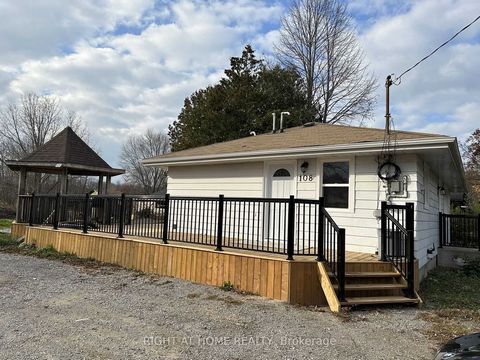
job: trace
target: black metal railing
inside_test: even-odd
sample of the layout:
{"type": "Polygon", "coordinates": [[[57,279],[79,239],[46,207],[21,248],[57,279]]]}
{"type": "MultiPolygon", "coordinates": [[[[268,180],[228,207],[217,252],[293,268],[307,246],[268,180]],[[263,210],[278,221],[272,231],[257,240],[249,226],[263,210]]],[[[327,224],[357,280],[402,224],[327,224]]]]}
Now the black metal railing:
{"type": "Polygon", "coordinates": [[[457,215],[450,214],[446,214],[439,212],[439,241],[440,247],[446,246],[468,248],[476,248],[480,250],[480,215],[465,215],[461,214],[457,215]]]}
{"type": "Polygon", "coordinates": [[[415,297],[414,284],[414,262],[415,258],[414,253],[414,207],[413,203],[407,203],[404,205],[390,205],[382,201],[381,208],[381,259],[384,261],[390,261],[400,273],[407,283],[407,296],[411,297],[415,297]]]}
{"type": "Polygon", "coordinates": [[[329,214],[324,207],[324,199],[320,197],[318,211],[317,237],[318,243],[317,248],[318,252],[317,259],[320,261],[325,261],[338,283],[338,296],[340,301],[345,301],[345,229],[339,227],[329,214]]]}
{"type": "Polygon", "coordinates": [[[19,222],[27,222],[31,224],[51,225],[55,228],[66,227],[116,234],[121,238],[125,235],[161,239],[165,243],[172,241],[184,242],[214,246],[220,251],[223,247],[282,254],[292,261],[294,255],[317,256],[319,261],[325,261],[338,282],[340,298],[344,300],[345,264],[345,230],[338,227],[324,207],[322,198],[316,200],[296,199],[292,196],[286,199],[226,197],[172,197],[167,194],[164,198],[151,196],[101,195],[60,195],[33,195],[20,197],[19,222]]]}
{"type": "Polygon", "coordinates": [[[168,204],[169,206],[166,238],[164,242],[169,240],[216,246],[218,210],[219,198],[209,197],[198,198],[186,197],[169,197],[168,204]]]}

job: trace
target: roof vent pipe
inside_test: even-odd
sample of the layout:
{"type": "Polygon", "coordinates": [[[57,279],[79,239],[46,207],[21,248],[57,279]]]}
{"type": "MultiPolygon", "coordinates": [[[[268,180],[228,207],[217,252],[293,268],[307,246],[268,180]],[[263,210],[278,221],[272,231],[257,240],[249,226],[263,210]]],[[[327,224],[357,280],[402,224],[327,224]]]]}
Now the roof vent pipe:
{"type": "Polygon", "coordinates": [[[281,112],[280,125],[280,132],[283,133],[283,116],[286,115],[290,116],[290,113],[288,112],[281,112]]]}
{"type": "Polygon", "coordinates": [[[276,117],[275,113],[272,113],[273,121],[272,133],[275,133],[276,131],[276,117]]]}

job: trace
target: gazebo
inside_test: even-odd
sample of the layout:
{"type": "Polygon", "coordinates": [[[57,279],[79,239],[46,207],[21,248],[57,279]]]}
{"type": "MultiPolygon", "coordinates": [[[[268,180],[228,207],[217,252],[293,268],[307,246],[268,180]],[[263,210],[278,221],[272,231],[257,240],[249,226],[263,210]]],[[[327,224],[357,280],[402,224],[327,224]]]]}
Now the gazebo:
{"type": "Polygon", "coordinates": [[[6,164],[11,170],[19,172],[18,195],[25,195],[26,187],[27,174],[32,173],[55,174],[58,176],[58,193],[63,194],[68,194],[68,179],[69,175],[78,176],[98,176],[98,194],[107,194],[109,190],[111,179],[114,176],[123,174],[126,170],[113,168],[106,162],[93,150],[75,133],[71,127],[67,127],[49,141],[30,154],[19,160],[7,160],[6,164]],[[106,178],[105,184],[104,177],[106,178]]]}

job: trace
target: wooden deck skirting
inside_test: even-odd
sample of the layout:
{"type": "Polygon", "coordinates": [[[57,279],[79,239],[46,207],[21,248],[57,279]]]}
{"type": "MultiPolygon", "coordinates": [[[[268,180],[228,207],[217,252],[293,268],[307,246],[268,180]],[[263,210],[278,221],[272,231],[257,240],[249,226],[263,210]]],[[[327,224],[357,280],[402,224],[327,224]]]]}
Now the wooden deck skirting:
{"type": "Polygon", "coordinates": [[[288,261],[282,258],[263,256],[256,253],[247,254],[194,247],[188,245],[164,244],[159,242],[125,238],[120,239],[104,234],[92,233],[84,234],[75,230],[54,230],[50,228],[32,227],[16,223],[12,228],[12,234],[16,236],[25,234],[27,243],[43,248],[51,245],[58,251],[72,253],[82,258],[90,258],[151,274],[170,276],[198,283],[216,286],[229,282],[238,290],[259,295],[271,299],[283,301],[293,304],[326,306],[327,303],[318,279],[317,263],[312,260],[288,261]]]}
{"type": "MultiPolygon", "coordinates": [[[[271,299],[287,302],[291,304],[327,306],[334,312],[340,311],[341,305],[335,293],[335,288],[323,263],[318,263],[312,256],[295,256],[293,261],[286,260],[285,255],[226,248],[222,251],[215,251],[213,247],[199,244],[172,242],[164,244],[158,240],[130,237],[119,239],[114,234],[92,233],[85,234],[78,230],[70,229],[55,230],[45,227],[30,227],[24,224],[12,224],[12,235],[17,237],[24,236],[27,243],[43,248],[52,245],[57,251],[72,253],[82,258],[90,258],[151,274],[174,277],[192,282],[216,286],[221,286],[226,282],[231,283],[236,289],[271,299]]],[[[351,252],[346,251],[346,273],[373,273],[395,271],[391,263],[378,261],[376,255],[351,252]]],[[[415,262],[415,289],[418,289],[418,262],[415,262]]],[[[377,282],[374,277],[363,280],[364,285],[377,282]]],[[[358,293],[367,296],[375,296],[370,291],[366,290],[358,293]]]]}

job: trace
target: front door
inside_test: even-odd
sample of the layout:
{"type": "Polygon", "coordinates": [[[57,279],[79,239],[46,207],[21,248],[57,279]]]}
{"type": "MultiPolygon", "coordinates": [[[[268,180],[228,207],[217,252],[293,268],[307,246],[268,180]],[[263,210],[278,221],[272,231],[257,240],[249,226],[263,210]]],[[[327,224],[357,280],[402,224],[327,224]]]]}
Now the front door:
{"type": "MultiPolygon", "coordinates": [[[[269,183],[268,194],[270,198],[287,199],[292,195],[294,195],[294,165],[288,164],[280,164],[270,166],[269,177],[269,183]]],[[[269,239],[274,241],[274,246],[278,246],[283,247],[283,240],[285,240],[287,236],[286,229],[287,222],[288,202],[274,202],[268,204],[268,210],[269,222],[268,229],[269,239]]]]}

